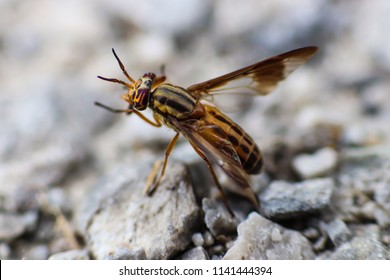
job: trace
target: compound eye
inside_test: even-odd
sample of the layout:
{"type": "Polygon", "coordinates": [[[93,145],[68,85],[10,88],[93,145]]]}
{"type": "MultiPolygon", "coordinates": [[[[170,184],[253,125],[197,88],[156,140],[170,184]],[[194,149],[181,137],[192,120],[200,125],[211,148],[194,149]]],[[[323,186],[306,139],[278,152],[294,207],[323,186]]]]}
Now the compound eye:
{"type": "Polygon", "coordinates": [[[145,81],[145,85],[149,88],[151,87],[151,83],[152,84],[150,79],[148,79],[145,81]]]}

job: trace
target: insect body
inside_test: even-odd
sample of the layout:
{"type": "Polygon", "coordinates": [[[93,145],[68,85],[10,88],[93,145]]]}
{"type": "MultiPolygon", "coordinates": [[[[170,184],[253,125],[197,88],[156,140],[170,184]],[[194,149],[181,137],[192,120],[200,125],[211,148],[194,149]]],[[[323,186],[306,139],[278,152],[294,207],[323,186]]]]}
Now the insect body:
{"type": "Polygon", "coordinates": [[[265,95],[272,91],[281,80],[303,63],[317,51],[317,47],[304,47],[268,59],[205,82],[193,85],[186,89],[165,82],[166,76],[157,76],[153,73],[146,73],[136,81],[129,75],[113,49],[113,53],[124,75],[128,78],[129,82],[111,78],[98,77],[104,80],[121,84],[126,86],[129,90],[121,97],[129,104],[127,109],[114,109],[97,102],[95,104],[113,112],[130,114],[134,113],[151,125],[159,127],[163,124],[175,130],[176,134],[168,146],[160,175],[156,176],[148,191],[150,195],[157,187],[164,174],[169,155],[180,134],[186,138],[202,159],[206,162],[216,184],[226,202],[223,190],[214,171],[213,166],[218,165],[242,190],[244,195],[258,208],[258,199],[250,187],[249,174],[258,174],[262,166],[262,155],[254,140],[240,127],[219,110],[212,102],[213,97],[222,92],[246,95],[265,95]],[[153,113],[154,120],[147,119],[141,112],[149,107],[153,113]]]}

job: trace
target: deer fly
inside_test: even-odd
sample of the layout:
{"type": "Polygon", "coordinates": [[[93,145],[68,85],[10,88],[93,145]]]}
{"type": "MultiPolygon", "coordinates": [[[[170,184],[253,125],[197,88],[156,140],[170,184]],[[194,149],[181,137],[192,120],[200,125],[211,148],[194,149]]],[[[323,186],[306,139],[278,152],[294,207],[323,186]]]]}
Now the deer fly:
{"type": "Polygon", "coordinates": [[[156,190],[164,174],[170,153],[181,134],[187,139],[195,151],[206,163],[228,209],[232,213],[228,206],[226,197],[217,177],[213,166],[219,166],[222,170],[239,188],[244,196],[250,200],[258,210],[259,202],[249,183],[249,175],[260,173],[263,161],[261,152],[252,138],[238,125],[218,109],[213,101],[215,96],[224,92],[237,94],[241,96],[250,95],[265,95],[271,92],[279,82],[286,78],[291,72],[304,63],[317,51],[317,47],[310,46],[293,50],[267,59],[213,79],[185,88],[165,82],[166,75],[157,76],[153,73],[145,73],[137,80],[133,79],[126,70],[113,48],[112,51],[124,75],[128,81],[98,76],[102,80],[121,84],[128,88],[127,92],[120,97],[128,103],[128,109],[114,109],[98,102],[94,104],[112,112],[119,113],[135,114],[150,125],[159,127],[163,124],[174,130],[176,134],[170,142],[166,151],[160,174],[156,176],[146,191],[150,195],[156,190]],[[148,108],[152,110],[154,120],[147,119],[141,112],[148,108]]]}

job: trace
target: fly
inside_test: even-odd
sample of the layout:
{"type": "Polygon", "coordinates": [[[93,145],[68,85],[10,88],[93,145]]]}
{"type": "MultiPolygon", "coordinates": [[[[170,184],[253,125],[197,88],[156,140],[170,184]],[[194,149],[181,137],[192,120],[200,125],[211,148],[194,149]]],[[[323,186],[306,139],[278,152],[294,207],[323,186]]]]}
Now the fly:
{"type": "Polygon", "coordinates": [[[243,193],[258,210],[259,203],[256,195],[251,188],[248,175],[261,173],[263,158],[260,150],[253,139],[237,124],[218,109],[214,102],[214,97],[221,93],[232,93],[244,97],[250,95],[266,95],[270,92],[295,69],[304,63],[317,51],[317,47],[304,47],[272,57],[216,78],[185,88],[167,83],[165,75],[158,76],[153,73],[145,73],[137,80],[133,79],[128,73],[123,64],[113,49],[111,49],[123,73],[129,81],[124,81],[113,78],[97,77],[103,80],[121,84],[128,88],[127,92],[120,97],[128,103],[128,109],[114,109],[97,102],[95,104],[112,112],[119,113],[135,114],[149,124],[156,127],[167,126],[176,132],[165,153],[165,157],[159,174],[155,171],[155,175],[149,181],[147,193],[150,195],[155,191],[164,175],[169,156],[181,133],[186,138],[197,153],[206,163],[228,209],[232,213],[228,206],[225,194],[214,171],[214,166],[219,166],[227,176],[239,186],[243,193]],[[141,112],[148,108],[152,110],[153,116],[152,120],[144,116],[141,112]]]}

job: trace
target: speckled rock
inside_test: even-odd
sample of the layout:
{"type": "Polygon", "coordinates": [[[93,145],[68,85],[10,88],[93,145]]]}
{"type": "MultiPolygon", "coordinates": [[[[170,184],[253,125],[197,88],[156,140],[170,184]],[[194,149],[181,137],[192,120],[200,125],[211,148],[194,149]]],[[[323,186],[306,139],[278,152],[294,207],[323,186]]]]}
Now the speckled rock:
{"type": "Polygon", "coordinates": [[[103,201],[99,208],[91,217],[87,229],[87,243],[94,258],[104,259],[120,248],[131,251],[144,250],[147,259],[167,259],[186,247],[191,241],[192,230],[196,228],[198,224],[199,209],[195,201],[185,168],[181,164],[171,162],[167,168],[165,176],[156,192],[150,198],[144,194],[144,180],[138,181],[122,181],[121,186],[112,196],[103,201]]]}
{"type": "Polygon", "coordinates": [[[277,259],[297,259],[314,259],[314,254],[310,242],[302,235],[298,232],[291,230],[289,230],[264,218],[256,213],[251,213],[247,219],[238,226],[238,236],[237,240],[231,249],[228,250],[223,259],[230,260],[253,259],[270,260],[277,259]]]}

